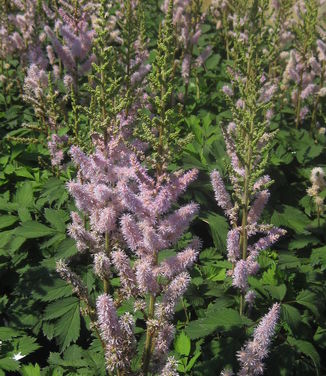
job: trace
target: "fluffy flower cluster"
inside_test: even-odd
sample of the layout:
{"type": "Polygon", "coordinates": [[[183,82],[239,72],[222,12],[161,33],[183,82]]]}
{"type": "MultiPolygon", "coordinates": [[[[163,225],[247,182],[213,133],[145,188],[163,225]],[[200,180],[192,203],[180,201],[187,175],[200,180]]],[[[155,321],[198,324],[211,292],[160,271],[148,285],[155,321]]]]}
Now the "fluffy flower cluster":
{"type": "MultiPolygon", "coordinates": [[[[243,233],[244,230],[242,226],[238,226],[238,204],[233,205],[229,194],[218,171],[211,172],[211,179],[217,203],[223,210],[233,225],[227,236],[227,250],[228,260],[235,266],[232,275],[233,281],[233,285],[238,288],[244,293],[246,293],[246,300],[252,304],[253,296],[248,289],[248,276],[256,274],[259,270],[259,265],[257,261],[260,252],[272,246],[286,231],[270,225],[263,225],[258,223],[264,208],[267,203],[269,196],[268,190],[263,188],[270,180],[268,176],[259,179],[255,185],[256,190],[253,194],[247,224],[245,228],[245,235],[243,233]],[[246,236],[249,243],[247,256],[244,260],[240,246],[240,236],[246,236]],[[256,240],[250,242],[251,237],[256,240]],[[262,236],[257,240],[259,234],[262,236]]],[[[238,163],[235,167],[239,168],[238,163]]]]}
{"type": "MultiPolygon", "coordinates": [[[[39,36],[35,33],[34,26],[40,23],[41,18],[37,8],[38,4],[37,0],[29,0],[23,1],[17,0],[13,0],[12,4],[15,9],[15,13],[9,14],[5,22],[0,24],[1,48],[0,55],[4,58],[11,54],[18,52],[20,60],[23,66],[27,65],[29,60],[33,60],[40,52],[39,45],[44,39],[43,33],[39,36]]],[[[49,19],[51,15],[46,12],[47,7],[43,2],[43,17],[47,16],[49,19]]]]}
{"type": "MultiPolygon", "coordinates": [[[[283,76],[283,89],[287,89],[291,88],[291,100],[293,105],[297,111],[297,126],[299,121],[302,122],[308,115],[311,111],[313,117],[317,109],[319,98],[326,96],[326,88],[324,79],[326,71],[326,45],[325,41],[326,35],[322,28],[314,30],[317,36],[315,43],[308,43],[308,48],[304,51],[299,46],[294,48],[289,52],[282,52],[281,57],[287,61],[283,76]]],[[[294,9],[298,22],[297,27],[301,28],[306,21],[307,11],[305,3],[302,1],[295,2],[294,9]]],[[[316,7],[321,6],[324,1],[316,1],[316,7]]]]}
{"type": "Polygon", "coordinates": [[[323,197],[320,196],[320,192],[326,187],[325,174],[323,169],[319,167],[317,167],[312,169],[310,179],[312,186],[307,189],[307,191],[308,195],[312,197],[316,205],[318,213],[322,213],[324,206],[324,201],[323,197]]]}
{"type": "Polygon", "coordinates": [[[262,375],[264,369],[263,360],[267,357],[271,341],[274,334],[276,325],[278,321],[280,312],[280,304],[275,303],[270,310],[261,320],[253,335],[253,339],[246,344],[237,355],[241,368],[238,374],[240,376],[251,376],[262,375]]]}
{"type": "MultiPolygon", "coordinates": [[[[173,316],[175,306],[184,293],[190,281],[190,277],[186,270],[195,262],[200,246],[199,240],[195,239],[182,251],[177,254],[158,263],[158,258],[160,251],[175,246],[198,211],[198,205],[191,203],[171,212],[172,206],[187,187],[197,176],[197,170],[192,170],[185,173],[178,172],[170,174],[164,183],[159,180],[152,179],[138,162],[132,157],[131,163],[135,172],[134,186],[121,182],[119,186],[122,202],[130,212],[125,214],[121,217],[121,231],[128,246],[137,256],[133,269],[123,267],[120,263],[116,263],[117,258],[114,254],[114,263],[123,283],[123,291],[131,292],[136,291],[138,295],[137,300],[137,306],[140,299],[145,299],[146,295],[162,296],[161,302],[156,304],[154,316],[147,321],[147,326],[152,326],[155,333],[154,344],[154,357],[161,361],[167,352],[174,335],[174,329],[170,322],[173,316]]],[[[119,259],[126,259],[120,250],[119,259]]]]}
{"type": "MultiPolygon", "coordinates": [[[[195,9],[195,6],[191,0],[178,0],[174,2],[173,21],[176,30],[177,40],[182,53],[181,60],[181,73],[185,83],[188,84],[189,82],[192,67],[198,67],[203,65],[211,53],[211,46],[207,46],[193,62],[192,50],[198,45],[198,41],[202,33],[201,26],[206,16],[201,9],[195,9]]],[[[167,13],[170,1],[169,0],[165,0],[163,7],[164,12],[167,13]]]]}
{"type": "MultiPolygon", "coordinates": [[[[153,179],[132,153],[118,140],[111,141],[107,147],[97,139],[96,151],[88,157],[77,147],[72,147],[70,153],[79,170],[79,177],[68,184],[68,188],[75,200],[77,208],[89,219],[89,228],[87,230],[79,213],[72,212],[72,223],[69,228],[69,234],[77,241],[77,248],[81,251],[89,250],[94,256],[94,272],[104,280],[108,280],[113,269],[118,273],[121,282],[120,299],[135,298],[135,310],[145,311],[147,294],[157,297],[161,296],[160,302],[155,305],[153,315],[147,318],[147,326],[153,329],[153,356],[156,361],[156,367],[162,367],[171,342],[174,336],[174,328],[171,322],[176,305],[189,285],[190,277],[186,270],[195,262],[200,246],[200,241],[195,238],[184,250],[158,263],[159,251],[175,246],[198,211],[198,205],[191,203],[172,210],[178,198],[197,175],[197,171],[177,172],[165,176],[161,179],[153,179]],[[134,253],[131,258],[123,248],[128,248],[134,253]]],[[[97,299],[98,322],[102,338],[106,345],[106,355],[108,370],[127,369],[134,353],[132,345],[134,341],[130,314],[124,326],[124,316],[118,319],[115,304],[109,295],[103,295],[97,299]]],[[[164,372],[175,375],[169,360],[164,372]]]]}
{"type": "MultiPolygon", "coordinates": [[[[267,188],[270,182],[270,177],[266,175],[260,177],[251,183],[251,187],[247,187],[248,193],[248,202],[244,203],[244,190],[245,182],[250,178],[243,162],[245,156],[239,148],[238,143],[242,133],[239,129],[242,120],[239,118],[229,124],[223,132],[227,151],[231,165],[230,178],[234,192],[234,204],[219,172],[215,170],[211,174],[211,180],[217,203],[221,207],[232,226],[227,236],[227,248],[228,260],[233,264],[232,277],[234,286],[240,289],[245,296],[249,305],[253,305],[254,293],[249,291],[248,276],[256,274],[259,270],[259,265],[257,261],[260,252],[270,247],[286,232],[271,225],[263,225],[259,223],[263,211],[268,201],[270,194],[267,188]],[[249,210],[246,214],[245,226],[242,220],[240,225],[239,212],[242,205],[248,205],[249,210]],[[244,240],[246,244],[246,250],[240,249],[240,245],[243,245],[244,240]]],[[[256,150],[254,155],[251,150],[252,159],[250,163],[253,171],[262,161],[263,152],[273,136],[267,125],[259,129],[260,135],[259,139],[252,150],[256,150]]],[[[276,85],[269,84],[263,74],[260,79],[261,89],[256,98],[258,105],[268,103],[271,99],[276,89],[276,85]]],[[[236,99],[231,88],[227,86],[222,89],[229,98],[230,102],[234,100],[234,114],[241,114],[246,112],[245,103],[242,99],[236,99]]],[[[242,77],[231,71],[234,87],[241,86],[242,77]]]]}
{"type": "Polygon", "coordinates": [[[76,85],[79,78],[90,70],[92,62],[95,62],[95,56],[92,52],[92,43],[95,32],[90,26],[86,13],[81,8],[76,16],[70,6],[66,8],[71,11],[68,13],[64,7],[59,7],[59,13],[62,19],[55,22],[55,31],[46,25],[43,29],[53,45],[47,46],[47,53],[49,61],[53,68],[54,76],[58,79],[60,76],[60,70],[59,66],[56,62],[55,53],[64,67],[66,72],[64,79],[64,83],[69,91],[72,85],[76,85]],[[60,34],[62,38],[62,43],[57,37],[56,32],[60,34]]]}
{"type": "Polygon", "coordinates": [[[51,139],[48,143],[48,147],[50,154],[51,158],[51,162],[53,166],[57,166],[59,167],[61,165],[64,158],[64,153],[62,149],[64,147],[68,140],[68,136],[64,135],[65,136],[59,136],[56,134],[52,134],[51,139]]]}

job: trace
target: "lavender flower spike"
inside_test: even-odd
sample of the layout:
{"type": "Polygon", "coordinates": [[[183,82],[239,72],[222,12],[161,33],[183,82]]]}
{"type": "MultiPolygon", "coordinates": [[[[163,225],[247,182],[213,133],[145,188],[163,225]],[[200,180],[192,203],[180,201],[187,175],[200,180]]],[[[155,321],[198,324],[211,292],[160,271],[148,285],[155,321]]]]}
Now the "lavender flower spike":
{"type": "Polygon", "coordinates": [[[246,376],[263,375],[263,360],[267,357],[271,341],[274,334],[276,325],[279,318],[280,310],[280,303],[275,303],[267,314],[263,318],[258,326],[254,331],[253,340],[248,342],[242,350],[238,352],[237,356],[241,366],[238,376],[246,376]]]}
{"type": "Polygon", "coordinates": [[[161,376],[178,376],[177,368],[178,364],[174,357],[169,357],[167,360],[167,362],[162,371],[161,376]]]}
{"type": "Polygon", "coordinates": [[[225,212],[228,217],[230,216],[230,213],[232,209],[232,204],[230,196],[226,190],[224,183],[221,177],[219,172],[215,169],[211,174],[211,180],[215,195],[215,198],[218,204],[225,212]]]}

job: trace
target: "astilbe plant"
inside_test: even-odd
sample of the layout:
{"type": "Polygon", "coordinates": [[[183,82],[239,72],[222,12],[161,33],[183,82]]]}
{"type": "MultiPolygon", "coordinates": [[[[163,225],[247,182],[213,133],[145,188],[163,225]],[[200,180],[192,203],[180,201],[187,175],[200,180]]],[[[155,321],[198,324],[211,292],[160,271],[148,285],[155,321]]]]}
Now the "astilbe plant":
{"type": "Polygon", "coordinates": [[[324,171],[321,167],[316,167],[312,169],[310,177],[310,181],[312,185],[307,189],[307,194],[313,199],[316,211],[317,216],[318,226],[320,226],[320,218],[324,211],[324,199],[321,195],[321,193],[326,186],[325,175],[324,171]]]}
{"type": "MultiPolygon", "coordinates": [[[[244,23],[236,16],[234,36],[231,53],[233,58],[234,64],[229,67],[231,86],[223,86],[223,91],[232,115],[232,121],[223,130],[226,149],[230,162],[228,173],[233,192],[231,197],[225,186],[220,173],[215,169],[211,174],[211,180],[217,203],[224,211],[231,224],[227,237],[227,256],[232,265],[232,270],[228,271],[232,278],[232,285],[237,288],[240,293],[240,299],[239,310],[241,315],[249,312],[255,301],[255,292],[249,288],[249,276],[257,274],[259,270],[258,258],[261,251],[265,250],[271,246],[286,232],[272,225],[260,223],[262,214],[270,195],[268,188],[271,184],[271,178],[265,173],[267,166],[269,153],[274,133],[269,128],[269,121],[272,116],[271,107],[271,101],[277,89],[277,81],[270,79],[264,69],[268,64],[269,51],[262,51],[264,43],[264,34],[268,29],[264,15],[267,10],[267,1],[259,1],[257,6],[249,9],[244,19],[244,23]],[[243,33],[243,38],[239,41],[239,33],[243,33]]],[[[262,374],[262,367],[258,364],[266,355],[253,353],[252,356],[257,358],[256,370],[249,370],[248,365],[249,360],[239,356],[242,369],[239,374],[246,375],[262,374]]],[[[243,354],[249,354],[252,349],[249,342],[243,354]]],[[[275,307],[275,320],[278,315],[275,307]]]]}
{"type": "Polygon", "coordinates": [[[326,94],[325,83],[325,65],[326,53],[325,32],[320,21],[320,10],[324,2],[317,0],[298,1],[294,6],[294,12],[298,21],[294,22],[290,30],[294,40],[294,45],[290,52],[283,52],[283,57],[287,58],[287,63],[283,75],[283,90],[291,88],[291,101],[295,111],[295,123],[297,128],[307,118],[311,118],[311,130],[316,129],[318,116],[321,109],[321,102],[326,94]]]}
{"type": "MultiPolygon", "coordinates": [[[[188,94],[190,80],[192,77],[196,77],[196,69],[204,64],[211,53],[211,46],[208,46],[204,49],[200,51],[199,55],[195,59],[194,51],[198,45],[198,41],[202,34],[202,25],[207,15],[203,11],[203,4],[201,0],[186,0],[184,1],[175,1],[174,6],[173,22],[176,36],[176,45],[180,59],[181,75],[183,79],[185,87],[185,91],[183,101],[186,102],[188,94]]],[[[169,0],[165,0],[163,7],[165,14],[168,10],[169,4],[169,0]]]]}
{"type": "MultiPolygon", "coordinates": [[[[269,225],[259,224],[261,215],[270,195],[267,188],[271,183],[269,176],[265,174],[271,142],[275,133],[269,130],[269,120],[272,115],[271,106],[271,101],[277,89],[277,85],[268,79],[267,73],[264,73],[265,58],[259,48],[263,39],[255,33],[264,30],[264,25],[255,25],[248,16],[246,28],[247,36],[247,43],[234,41],[233,52],[236,65],[229,67],[229,71],[232,85],[222,87],[232,114],[232,120],[223,131],[227,154],[230,159],[229,177],[233,188],[233,202],[223,183],[220,173],[216,171],[212,171],[211,178],[217,202],[224,211],[232,226],[228,236],[227,244],[229,261],[234,265],[233,275],[233,284],[241,290],[243,296],[248,293],[248,276],[257,273],[258,269],[257,259],[260,251],[264,250],[277,241],[284,231],[269,225]],[[260,233],[264,234],[262,238],[252,244],[248,243],[249,239],[260,233]]],[[[241,299],[240,312],[243,313],[243,299],[241,299]]],[[[263,12],[263,5],[262,1],[260,12],[263,12]]],[[[264,20],[263,16],[259,19],[264,20]]]]}
{"type": "Polygon", "coordinates": [[[175,247],[198,211],[198,204],[192,203],[175,208],[178,199],[197,175],[197,170],[168,172],[167,167],[173,156],[169,153],[164,156],[169,147],[176,150],[180,147],[176,137],[172,137],[174,126],[170,119],[175,119],[170,103],[173,87],[171,78],[173,74],[169,63],[173,62],[174,46],[170,44],[173,37],[172,14],[172,1],[159,38],[156,60],[153,65],[153,73],[150,78],[151,87],[162,90],[154,90],[157,96],[152,105],[152,124],[156,126],[146,140],[150,146],[147,153],[152,153],[155,158],[145,158],[146,167],[142,165],[119,132],[112,131],[105,137],[94,137],[94,152],[88,156],[77,147],[73,147],[70,152],[74,162],[78,167],[78,178],[67,185],[81,214],[73,212],[69,233],[76,241],[79,252],[89,251],[93,258],[95,274],[103,281],[103,294],[99,295],[94,304],[80,278],[62,260],[57,263],[58,272],[70,284],[85,306],[84,313],[90,317],[94,329],[99,336],[104,349],[107,369],[114,374],[146,374],[176,375],[176,361],[167,355],[175,331],[172,321],[176,306],[191,280],[187,270],[195,262],[201,242],[195,237],[184,250],[168,258],[161,257],[161,251],[175,247]],[[134,310],[139,312],[146,328],[144,350],[137,350],[137,336],[134,329],[136,319],[133,312],[126,312],[120,318],[116,309],[125,302],[131,302],[134,310]],[[142,363],[135,369],[131,363],[137,352],[142,351],[142,363]],[[111,275],[116,273],[119,277],[121,287],[114,289],[110,282],[111,275]],[[152,142],[156,136],[158,141],[152,142]]]}

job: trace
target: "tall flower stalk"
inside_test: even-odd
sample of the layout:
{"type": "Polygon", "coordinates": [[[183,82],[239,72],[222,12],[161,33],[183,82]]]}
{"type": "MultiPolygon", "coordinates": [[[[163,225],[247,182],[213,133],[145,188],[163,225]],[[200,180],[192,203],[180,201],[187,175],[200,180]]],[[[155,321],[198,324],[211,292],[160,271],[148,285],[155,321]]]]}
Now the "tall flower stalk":
{"type": "Polygon", "coordinates": [[[259,224],[261,215],[269,197],[268,187],[271,183],[269,176],[265,172],[274,132],[269,130],[269,120],[273,115],[271,104],[271,100],[277,89],[277,81],[269,79],[263,68],[268,67],[268,59],[270,55],[267,51],[263,51],[264,39],[268,30],[264,13],[268,11],[268,2],[261,0],[257,6],[249,9],[244,22],[238,17],[235,21],[236,28],[234,32],[234,36],[244,35],[241,41],[237,38],[233,39],[232,57],[235,63],[228,68],[232,85],[223,87],[223,91],[232,113],[232,121],[223,130],[227,153],[230,159],[229,175],[233,190],[232,200],[224,185],[219,171],[212,171],[211,178],[217,202],[224,211],[232,226],[228,234],[227,243],[228,259],[234,265],[231,272],[234,286],[240,290],[240,302],[239,307],[240,315],[244,314],[245,303],[253,304],[254,294],[249,290],[248,277],[258,272],[259,266],[257,261],[259,253],[277,241],[284,231],[271,225],[259,224]],[[252,241],[258,234],[262,236],[259,240],[252,241]]]}
{"type": "MultiPolygon", "coordinates": [[[[66,264],[58,263],[58,271],[74,288],[81,300],[91,307],[84,312],[91,317],[95,331],[99,334],[105,354],[107,371],[117,375],[136,374],[176,374],[176,362],[167,356],[175,331],[172,321],[176,306],[189,284],[190,277],[187,271],[195,261],[201,245],[197,238],[193,238],[183,250],[165,259],[162,250],[179,248],[178,243],[198,210],[198,204],[192,203],[175,208],[178,199],[197,175],[197,170],[168,172],[169,165],[185,142],[179,140],[179,124],[181,120],[178,113],[171,105],[171,97],[174,90],[174,39],[172,19],[173,5],[171,0],[168,12],[161,29],[154,63],[148,80],[152,95],[149,106],[144,108],[139,129],[134,132],[147,146],[146,150],[135,150],[125,136],[120,113],[109,124],[107,135],[93,134],[94,152],[88,155],[75,145],[69,152],[78,168],[78,178],[68,184],[68,188],[75,200],[78,212],[71,212],[72,222],[69,228],[69,235],[75,239],[79,253],[89,252],[93,260],[95,274],[103,281],[103,293],[97,297],[95,305],[76,274],[70,271],[66,264]],[[135,319],[134,312],[127,312],[119,317],[116,309],[127,301],[132,302],[134,311],[139,312],[146,328],[143,349],[136,346],[139,337],[134,333],[135,319]],[[120,287],[115,288],[109,283],[112,275],[119,275],[120,287]],[[135,367],[133,360],[137,353],[143,361],[135,367]],[[138,155],[142,156],[143,163],[139,162],[138,155]]],[[[135,123],[130,123],[129,136],[135,123]]]]}

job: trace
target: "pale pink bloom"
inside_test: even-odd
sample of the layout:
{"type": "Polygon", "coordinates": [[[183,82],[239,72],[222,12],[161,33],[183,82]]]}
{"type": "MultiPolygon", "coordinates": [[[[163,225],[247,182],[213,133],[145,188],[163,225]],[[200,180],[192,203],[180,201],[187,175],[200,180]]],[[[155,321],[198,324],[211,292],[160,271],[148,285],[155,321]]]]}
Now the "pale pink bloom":
{"type": "Polygon", "coordinates": [[[159,291],[159,287],[153,272],[153,265],[148,261],[149,260],[143,259],[138,261],[136,265],[136,275],[137,285],[141,293],[145,294],[149,293],[151,294],[155,294],[159,291]]]}
{"type": "Polygon", "coordinates": [[[227,251],[228,259],[230,262],[235,263],[240,257],[240,243],[239,245],[240,239],[240,233],[238,228],[229,231],[227,237],[227,251]]]}
{"type": "Polygon", "coordinates": [[[268,190],[264,190],[260,192],[256,196],[255,200],[252,205],[248,214],[248,224],[251,224],[258,221],[263,211],[263,210],[267,203],[270,196],[270,194],[268,190]]]}
{"type": "Polygon", "coordinates": [[[248,286],[248,266],[245,260],[239,260],[234,268],[232,285],[242,290],[243,292],[247,290],[248,286]]]}
{"type": "Polygon", "coordinates": [[[156,341],[155,342],[154,356],[161,360],[168,351],[170,346],[174,338],[175,333],[175,329],[173,325],[167,322],[164,322],[163,325],[160,325],[156,341]]]}
{"type": "Polygon", "coordinates": [[[245,297],[245,301],[248,303],[249,307],[253,305],[256,298],[256,294],[253,290],[249,290],[246,294],[245,297]]]}
{"type": "Polygon", "coordinates": [[[212,50],[212,48],[211,46],[207,46],[204,51],[198,56],[195,63],[198,67],[202,66],[211,54],[212,50]]]}
{"type": "Polygon", "coordinates": [[[305,118],[309,112],[309,108],[306,106],[304,106],[300,111],[300,119],[301,121],[305,119],[305,118]]]}
{"type": "Polygon", "coordinates": [[[167,361],[164,367],[161,372],[161,376],[179,376],[179,375],[178,371],[177,373],[178,363],[173,356],[169,357],[168,357],[167,361]]]}
{"type": "Polygon", "coordinates": [[[173,277],[191,267],[196,260],[198,256],[199,250],[201,246],[201,242],[196,238],[186,249],[180,252],[175,256],[173,256],[162,262],[160,266],[157,269],[156,274],[161,275],[168,278],[173,278],[173,277]]]}
{"type": "Polygon", "coordinates": [[[275,303],[267,314],[263,318],[254,332],[253,339],[246,344],[237,354],[238,359],[240,363],[241,368],[238,374],[240,376],[249,376],[262,375],[264,369],[263,360],[267,357],[271,341],[274,334],[276,325],[279,318],[280,308],[280,304],[275,303]]]}
{"type": "Polygon", "coordinates": [[[228,96],[230,97],[233,96],[233,92],[232,88],[226,85],[225,84],[222,88],[223,93],[228,96]]]}
{"type": "Polygon", "coordinates": [[[267,184],[270,183],[271,180],[269,176],[267,175],[265,175],[261,177],[254,183],[253,187],[254,191],[258,191],[261,190],[262,187],[267,184]]]}
{"type": "Polygon", "coordinates": [[[133,294],[137,295],[137,288],[136,277],[134,272],[130,265],[130,262],[126,254],[121,250],[113,251],[111,257],[112,258],[112,262],[116,269],[119,275],[121,284],[124,292],[129,298],[133,294]]]}
{"type": "Polygon", "coordinates": [[[215,169],[211,174],[211,180],[215,195],[215,198],[218,204],[225,212],[228,217],[230,215],[229,214],[233,207],[229,193],[227,192],[223,181],[221,177],[219,172],[215,169]]]}
{"type": "Polygon", "coordinates": [[[322,40],[318,39],[317,42],[317,47],[318,57],[320,62],[326,61],[326,45],[322,40]]]}
{"type": "Polygon", "coordinates": [[[228,369],[224,369],[220,374],[220,376],[234,376],[234,374],[232,370],[228,369]]]}
{"type": "Polygon", "coordinates": [[[301,98],[304,99],[308,98],[308,97],[314,93],[316,89],[316,85],[314,84],[309,84],[301,93],[301,98]]]}
{"type": "Polygon", "coordinates": [[[164,314],[167,319],[170,319],[173,315],[175,307],[182,296],[185,292],[190,282],[190,275],[186,272],[182,272],[172,280],[167,289],[163,297],[162,305],[164,314]]]}
{"type": "Polygon", "coordinates": [[[79,298],[87,302],[88,302],[88,292],[87,288],[83,283],[82,281],[77,274],[71,271],[63,260],[58,260],[56,263],[56,270],[65,281],[72,285],[73,290],[79,298]]]}
{"type": "Polygon", "coordinates": [[[111,275],[110,268],[111,268],[111,264],[109,259],[104,252],[100,252],[94,255],[94,273],[100,277],[102,279],[109,279],[111,275]]]}
{"type": "Polygon", "coordinates": [[[191,56],[190,54],[186,54],[182,62],[182,67],[181,71],[182,77],[185,81],[185,83],[188,83],[189,81],[190,68],[191,60],[191,56]]]}

